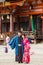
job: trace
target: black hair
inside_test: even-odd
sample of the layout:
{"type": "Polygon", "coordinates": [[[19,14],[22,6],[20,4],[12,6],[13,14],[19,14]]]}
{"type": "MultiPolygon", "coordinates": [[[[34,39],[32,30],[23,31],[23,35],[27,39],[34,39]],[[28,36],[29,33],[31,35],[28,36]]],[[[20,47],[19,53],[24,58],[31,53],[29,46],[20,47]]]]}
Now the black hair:
{"type": "Polygon", "coordinates": [[[9,34],[6,35],[9,36],[9,34]]]}
{"type": "Polygon", "coordinates": [[[22,33],[22,35],[26,36],[25,33],[22,33]]]}

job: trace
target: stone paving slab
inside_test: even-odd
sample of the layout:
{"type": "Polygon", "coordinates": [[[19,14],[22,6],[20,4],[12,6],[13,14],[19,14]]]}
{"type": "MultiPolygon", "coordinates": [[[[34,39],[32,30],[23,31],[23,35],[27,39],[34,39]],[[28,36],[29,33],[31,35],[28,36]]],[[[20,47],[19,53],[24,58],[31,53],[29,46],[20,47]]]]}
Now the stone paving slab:
{"type": "Polygon", "coordinates": [[[43,65],[43,44],[32,44],[30,45],[31,47],[30,53],[33,53],[30,58],[31,58],[31,60],[29,64],[20,63],[20,64],[16,62],[15,61],[15,56],[14,49],[13,51],[10,47],[8,50],[10,51],[7,53],[3,52],[5,51],[5,47],[4,46],[0,46],[0,65],[43,65]]]}

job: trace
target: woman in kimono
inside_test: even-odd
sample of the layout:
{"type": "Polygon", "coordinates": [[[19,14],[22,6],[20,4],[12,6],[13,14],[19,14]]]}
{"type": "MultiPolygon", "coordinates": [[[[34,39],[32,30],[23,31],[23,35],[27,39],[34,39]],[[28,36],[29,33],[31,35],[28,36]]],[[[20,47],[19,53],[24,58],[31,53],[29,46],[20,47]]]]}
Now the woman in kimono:
{"type": "Polygon", "coordinates": [[[28,43],[30,43],[28,39],[25,35],[26,34],[22,34],[23,42],[24,48],[23,59],[24,64],[25,63],[29,63],[30,61],[30,44],[28,43]]]}

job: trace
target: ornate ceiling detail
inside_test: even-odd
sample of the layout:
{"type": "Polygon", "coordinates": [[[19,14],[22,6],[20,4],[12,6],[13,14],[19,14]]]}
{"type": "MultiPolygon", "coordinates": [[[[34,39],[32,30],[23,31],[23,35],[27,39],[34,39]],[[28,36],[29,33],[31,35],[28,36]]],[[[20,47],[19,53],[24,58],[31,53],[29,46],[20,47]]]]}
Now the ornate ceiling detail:
{"type": "MultiPolygon", "coordinates": [[[[16,2],[10,2],[6,2],[7,0],[3,0],[3,1],[0,5],[0,12],[3,13],[9,13],[7,12],[11,13],[15,13],[16,10],[16,13],[22,13],[20,12],[29,13],[30,11],[33,12],[35,11],[36,12],[40,10],[40,12],[43,11],[43,3],[42,2],[43,0],[22,0],[19,2],[17,2],[18,1],[20,0],[15,0],[16,2]]],[[[9,1],[11,0],[8,0],[9,1]]]]}

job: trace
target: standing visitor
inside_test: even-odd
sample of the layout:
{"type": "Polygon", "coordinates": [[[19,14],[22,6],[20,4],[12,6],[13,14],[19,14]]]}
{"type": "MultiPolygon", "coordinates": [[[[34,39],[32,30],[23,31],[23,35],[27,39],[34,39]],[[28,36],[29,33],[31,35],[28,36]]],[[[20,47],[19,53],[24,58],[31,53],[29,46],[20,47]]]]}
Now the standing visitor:
{"type": "Polygon", "coordinates": [[[10,40],[10,39],[9,35],[7,35],[5,40],[6,44],[5,50],[6,54],[8,51],[8,46],[9,48],[8,43],[10,40]]]}
{"type": "Polygon", "coordinates": [[[21,37],[22,33],[21,31],[18,31],[18,35],[17,35],[10,40],[9,43],[9,44],[13,50],[15,47],[15,59],[17,62],[22,63],[23,50],[22,39],[22,35],[21,37]]]}
{"type": "Polygon", "coordinates": [[[28,43],[30,43],[28,39],[25,35],[26,34],[22,34],[23,42],[24,48],[23,59],[24,64],[25,63],[29,63],[30,61],[30,44],[28,43]]]}

